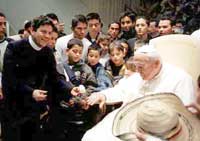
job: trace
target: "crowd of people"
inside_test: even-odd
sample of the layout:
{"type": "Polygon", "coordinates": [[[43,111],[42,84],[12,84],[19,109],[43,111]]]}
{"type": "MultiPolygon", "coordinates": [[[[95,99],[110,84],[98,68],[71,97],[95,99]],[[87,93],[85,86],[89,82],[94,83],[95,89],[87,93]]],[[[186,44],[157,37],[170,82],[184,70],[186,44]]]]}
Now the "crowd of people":
{"type": "MultiPolygon", "coordinates": [[[[85,16],[81,14],[76,15],[72,18],[71,25],[72,33],[68,34],[64,33],[64,25],[59,20],[56,14],[50,13],[36,17],[29,21],[25,22],[24,29],[20,30],[18,35],[6,37],[6,17],[4,13],[0,12],[0,75],[1,81],[0,90],[1,108],[0,115],[2,132],[1,137],[3,141],[29,141],[42,140],[46,139],[60,141],[68,140],[85,141],[115,141],[120,140],[112,134],[113,119],[119,110],[118,107],[122,107],[132,101],[150,94],[166,92],[175,94],[181,100],[185,106],[196,109],[195,112],[200,114],[200,93],[195,96],[199,91],[200,87],[198,82],[199,89],[196,91],[194,83],[191,76],[185,71],[172,65],[164,63],[161,57],[154,47],[148,44],[150,40],[157,37],[172,34],[183,34],[185,25],[178,20],[174,20],[169,16],[163,16],[159,18],[159,21],[152,19],[129,12],[120,13],[119,21],[114,21],[109,24],[107,32],[102,30],[102,21],[99,13],[90,13],[85,16]]],[[[139,135],[138,140],[145,140],[145,138],[141,139],[141,135],[139,135]]],[[[198,33],[196,37],[200,38],[198,33]]]]}
{"type": "Polygon", "coordinates": [[[200,26],[199,22],[200,16],[199,18],[200,12],[200,4],[199,0],[192,0],[194,1],[186,0],[153,0],[146,2],[148,1],[143,0],[139,0],[139,4],[135,6],[135,5],[130,6],[128,5],[125,6],[125,9],[128,9],[134,12],[135,13],[145,15],[152,18],[159,20],[163,15],[167,15],[171,17],[173,20],[174,21],[178,21],[184,25],[184,33],[189,34],[195,30],[200,26]]]}

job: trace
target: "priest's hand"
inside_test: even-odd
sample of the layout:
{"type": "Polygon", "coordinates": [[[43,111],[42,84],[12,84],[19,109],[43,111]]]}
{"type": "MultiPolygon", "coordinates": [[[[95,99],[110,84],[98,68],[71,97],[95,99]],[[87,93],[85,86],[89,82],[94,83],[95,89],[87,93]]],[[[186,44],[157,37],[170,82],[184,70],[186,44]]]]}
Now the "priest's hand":
{"type": "Polygon", "coordinates": [[[80,92],[80,88],[79,87],[75,87],[71,90],[71,94],[74,96],[77,96],[81,94],[80,92]]]}
{"type": "Polygon", "coordinates": [[[46,100],[47,96],[46,93],[47,95],[47,91],[36,89],[35,89],[32,94],[32,98],[36,100],[37,101],[42,101],[46,100]]]}

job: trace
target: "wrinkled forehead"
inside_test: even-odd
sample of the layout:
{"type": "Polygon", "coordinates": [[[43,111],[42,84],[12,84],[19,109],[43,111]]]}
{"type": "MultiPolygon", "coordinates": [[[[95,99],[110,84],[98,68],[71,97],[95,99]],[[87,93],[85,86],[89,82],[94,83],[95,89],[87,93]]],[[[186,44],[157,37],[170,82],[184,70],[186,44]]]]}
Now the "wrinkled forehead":
{"type": "Polygon", "coordinates": [[[143,53],[137,53],[139,54],[135,54],[133,58],[133,61],[136,62],[136,61],[139,62],[147,62],[151,59],[150,58],[147,54],[143,53]]]}

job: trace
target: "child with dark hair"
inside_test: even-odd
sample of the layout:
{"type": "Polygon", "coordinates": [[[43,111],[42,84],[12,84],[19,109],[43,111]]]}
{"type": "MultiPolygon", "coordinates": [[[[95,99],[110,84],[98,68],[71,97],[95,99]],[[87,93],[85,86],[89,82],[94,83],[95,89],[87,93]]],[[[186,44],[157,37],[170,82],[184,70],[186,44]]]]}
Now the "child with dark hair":
{"type": "Polygon", "coordinates": [[[127,40],[135,37],[136,33],[134,28],[135,24],[135,14],[131,12],[126,11],[126,12],[121,13],[120,16],[119,21],[121,25],[121,35],[119,39],[125,39],[127,40]]]}
{"type": "Polygon", "coordinates": [[[122,39],[120,40],[119,41],[122,46],[123,46],[124,50],[124,59],[127,60],[131,57],[132,53],[133,54],[131,49],[127,41],[128,40],[122,39]]]}
{"type": "Polygon", "coordinates": [[[97,110],[93,107],[90,108],[88,104],[86,103],[86,99],[91,93],[96,91],[97,83],[95,76],[95,75],[90,67],[85,63],[81,60],[82,53],[83,49],[83,44],[81,40],[76,38],[74,38],[68,41],[66,52],[66,56],[68,56],[68,61],[63,63],[64,71],[65,76],[68,77],[72,84],[76,86],[79,86],[80,91],[80,95],[71,97],[71,98],[68,102],[64,101],[61,101],[60,104],[62,107],[64,111],[64,115],[66,115],[64,119],[67,123],[68,126],[73,129],[68,129],[68,127],[64,128],[69,132],[69,140],[81,140],[82,135],[87,129],[92,127],[94,124],[93,116],[96,111],[97,110]]]}
{"type": "Polygon", "coordinates": [[[106,70],[109,74],[112,81],[114,85],[123,77],[125,68],[124,62],[125,64],[124,55],[125,57],[124,52],[124,47],[122,46],[120,41],[115,41],[111,43],[110,46],[109,50],[110,58],[106,63],[105,68],[106,70]]]}
{"type": "MultiPolygon", "coordinates": [[[[100,58],[102,50],[102,49],[98,44],[94,44],[90,46],[88,52],[88,64],[92,69],[95,74],[97,81],[98,85],[95,91],[97,92],[108,88],[113,86],[111,80],[108,75],[101,63],[99,63],[100,58]]],[[[94,107],[93,119],[94,123],[96,123],[100,121],[105,114],[105,112],[101,111],[97,108],[96,110],[94,107]]]]}
{"type": "Polygon", "coordinates": [[[100,15],[97,13],[88,13],[86,17],[88,24],[88,32],[86,36],[86,37],[92,44],[96,43],[96,41],[98,37],[101,32],[101,29],[103,25],[101,21],[100,15]]]}
{"type": "MultiPolygon", "coordinates": [[[[87,91],[83,94],[82,93],[83,97],[85,93],[85,97],[86,96],[95,91],[95,90],[97,86],[97,82],[94,74],[91,68],[81,60],[81,58],[83,47],[82,41],[78,39],[74,38],[70,40],[69,41],[67,47],[66,54],[68,57],[68,62],[63,63],[64,71],[65,71],[67,75],[71,76],[71,72],[75,74],[75,79],[71,80],[74,85],[78,86],[83,85],[87,91]]],[[[77,103],[82,99],[77,97],[72,101],[77,103]]]]}
{"type": "Polygon", "coordinates": [[[109,87],[112,87],[112,85],[111,81],[106,72],[103,66],[99,62],[101,53],[101,49],[102,50],[100,46],[96,44],[94,44],[90,46],[88,52],[88,64],[92,69],[95,75],[97,80],[98,86],[96,89],[96,91],[100,91],[105,89],[109,87]]]}
{"type": "Polygon", "coordinates": [[[110,41],[110,36],[106,34],[102,33],[100,33],[97,40],[97,43],[101,49],[101,54],[99,62],[105,67],[105,63],[109,60],[109,53],[108,53],[110,41]]]}

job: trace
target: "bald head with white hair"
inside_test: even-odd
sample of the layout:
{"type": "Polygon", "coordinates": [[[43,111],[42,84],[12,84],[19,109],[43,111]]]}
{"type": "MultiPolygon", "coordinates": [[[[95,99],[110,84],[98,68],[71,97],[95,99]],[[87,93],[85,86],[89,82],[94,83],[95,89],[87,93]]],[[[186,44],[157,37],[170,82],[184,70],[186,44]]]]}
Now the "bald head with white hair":
{"type": "Polygon", "coordinates": [[[141,77],[145,80],[150,80],[154,78],[160,72],[162,65],[161,57],[160,56],[156,50],[152,45],[144,45],[135,52],[134,58],[133,60],[136,67],[136,70],[139,74],[140,72],[141,77]]]}

